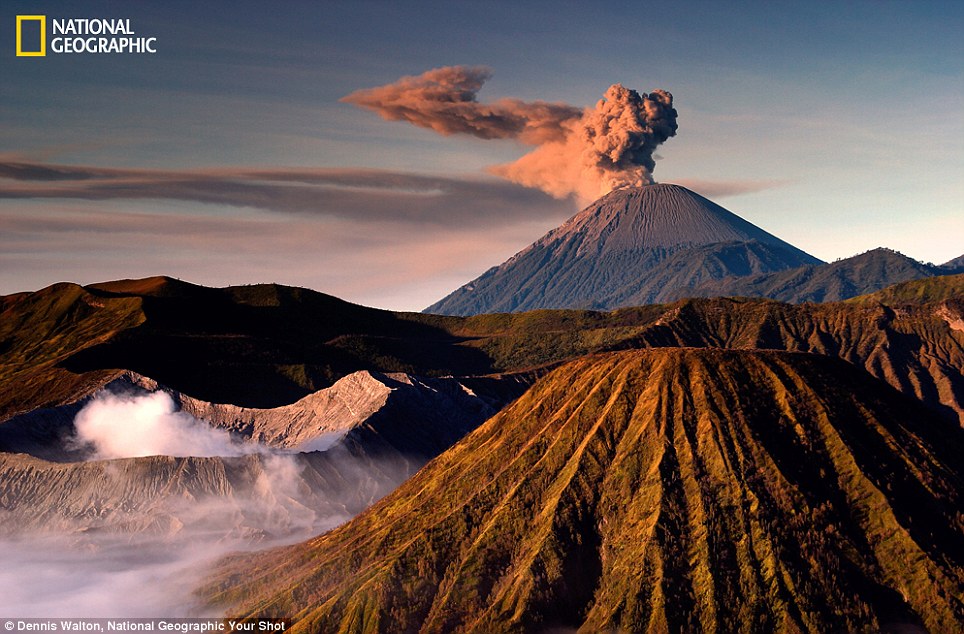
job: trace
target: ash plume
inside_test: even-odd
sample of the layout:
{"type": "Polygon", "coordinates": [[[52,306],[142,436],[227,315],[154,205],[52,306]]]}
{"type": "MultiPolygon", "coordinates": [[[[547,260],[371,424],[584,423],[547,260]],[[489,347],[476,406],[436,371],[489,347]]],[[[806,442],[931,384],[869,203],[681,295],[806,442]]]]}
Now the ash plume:
{"type": "Polygon", "coordinates": [[[468,134],[484,139],[517,139],[529,144],[536,145],[562,139],[565,134],[563,122],[579,119],[582,114],[581,109],[561,103],[529,102],[513,99],[501,99],[488,104],[477,102],[476,94],[493,73],[486,67],[450,66],[428,71],[418,76],[406,76],[391,84],[355,91],[340,100],[372,110],[386,120],[405,121],[417,126],[430,129],[443,135],[468,134]]]}
{"type": "Polygon", "coordinates": [[[586,204],[618,187],[648,185],[655,182],[652,175],[655,165],[653,155],[658,145],[677,133],[676,111],[672,106],[672,94],[658,89],[647,95],[616,84],[610,87],[594,108],[587,108],[580,119],[567,125],[567,133],[562,141],[544,143],[514,162],[493,167],[490,171],[522,185],[538,188],[558,198],[573,195],[586,204]]]}
{"type": "Polygon", "coordinates": [[[574,196],[583,202],[588,202],[618,187],[653,184],[654,154],[657,146],[676,134],[677,124],[672,94],[662,89],[643,94],[618,84],[612,85],[595,107],[583,109],[564,104],[501,99],[488,104],[477,101],[477,94],[492,72],[484,67],[452,66],[435,69],[414,77],[405,77],[392,84],[354,92],[341,100],[375,111],[386,120],[400,120],[447,135],[468,134],[485,139],[515,139],[536,148],[514,162],[489,168],[490,172],[519,184],[540,189],[557,198],[574,196]]]}

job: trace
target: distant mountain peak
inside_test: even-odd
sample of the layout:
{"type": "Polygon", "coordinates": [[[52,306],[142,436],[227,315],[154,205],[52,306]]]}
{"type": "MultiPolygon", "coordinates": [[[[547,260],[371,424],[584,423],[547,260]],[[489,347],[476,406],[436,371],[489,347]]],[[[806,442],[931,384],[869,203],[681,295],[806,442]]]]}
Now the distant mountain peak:
{"type": "Polygon", "coordinates": [[[536,244],[547,243],[569,236],[577,236],[581,246],[600,244],[603,251],[632,250],[643,248],[669,248],[725,242],[758,240],[765,243],[789,245],[713,202],[682,186],[670,184],[655,184],[650,186],[620,188],[609,193],[587,207],[557,229],[549,233],[536,244]]]}
{"type": "Polygon", "coordinates": [[[491,312],[511,312],[541,308],[605,308],[667,300],[667,291],[675,300],[678,289],[692,288],[707,279],[772,272],[821,262],[813,257],[683,186],[668,184],[614,189],[514,256],[425,310],[429,312],[464,315],[491,312]],[[670,258],[692,248],[704,249],[696,261],[676,261],[670,271],[682,274],[665,277],[663,265],[670,258]],[[716,244],[720,249],[705,249],[716,244]]]}
{"type": "Polygon", "coordinates": [[[960,273],[964,272],[964,255],[962,255],[942,264],[941,268],[948,270],[948,271],[960,273]]]}

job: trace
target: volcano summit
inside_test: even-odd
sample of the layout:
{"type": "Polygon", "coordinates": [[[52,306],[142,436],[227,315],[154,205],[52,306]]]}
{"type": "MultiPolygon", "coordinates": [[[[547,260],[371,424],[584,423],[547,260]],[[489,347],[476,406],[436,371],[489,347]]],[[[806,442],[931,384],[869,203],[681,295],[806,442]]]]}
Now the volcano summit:
{"type": "Polygon", "coordinates": [[[684,187],[670,184],[657,184],[649,186],[617,189],[607,194],[519,253],[426,309],[430,313],[465,315],[494,312],[513,312],[544,308],[585,308],[604,309],[676,300],[706,281],[774,272],[814,264],[820,261],[684,187]]]}

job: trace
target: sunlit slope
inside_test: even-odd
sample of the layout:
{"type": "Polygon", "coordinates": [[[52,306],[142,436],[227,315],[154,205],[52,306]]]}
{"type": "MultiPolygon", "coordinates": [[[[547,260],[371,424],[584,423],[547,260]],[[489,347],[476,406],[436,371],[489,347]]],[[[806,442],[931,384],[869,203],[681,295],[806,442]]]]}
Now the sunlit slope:
{"type": "Polygon", "coordinates": [[[93,368],[82,376],[65,369],[61,362],[81,351],[107,342],[121,332],[135,328],[145,321],[141,297],[96,297],[77,285],[64,283],[54,285],[36,292],[0,298],[0,410],[0,420],[12,413],[31,410],[40,406],[58,404],[72,399],[76,394],[111,380],[117,374],[109,367],[93,368]]]}
{"type": "Polygon", "coordinates": [[[874,293],[853,298],[849,301],[855,303],[880,303],[892,305],[931,303],[945,301],[955,301],[960,305],[964,305],[964,274],[956,274],[910,281],[894,285],[874,293]]]}
{"type": "Polygon", "coordinates": [[[540,380],[534,388],[357,519],[304,545],[227,561],[203,593],[229,606],[231,613],[296,616],[295,632],[539,632],[562,626],[586,632],[786,632],[875,631],[887,625],[921,623],[934,632],[960,631],[964,624],[964,531],[960,428],[927,419],[929,411],[840,360],[783,352],[662,349],[598,355],[569,363],[540,380]]]}

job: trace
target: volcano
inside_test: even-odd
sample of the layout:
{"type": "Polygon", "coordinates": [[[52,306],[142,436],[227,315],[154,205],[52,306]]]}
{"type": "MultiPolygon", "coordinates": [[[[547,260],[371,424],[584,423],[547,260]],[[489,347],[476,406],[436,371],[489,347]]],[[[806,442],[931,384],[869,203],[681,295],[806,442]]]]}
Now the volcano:
{"type": "Polygon", "coordinates": [[[822,263],[818,259],[785,242],[700,195],[678,185],[659,184],[642,187],[617,189],[600,199],[516,255],[424,310],[429,313],[463,315],[497,312],[515,312],[543,308],[579,308],[604,309],[676,300],[687,295],[686,291],[716,280],[769,273],[822,263]]]}
{"type": "Polygon", "coordinates": [[[664,348],[589,356],[562,366],[538,381],[531,390],[356,519],[302,545],[225,560],[200,594],[240,616],[298,615],[291,632],[795,632],[962,631],[962,603],[961,429],[935,421],[916,403],[842,361],[805,353],[664,348]]]}

